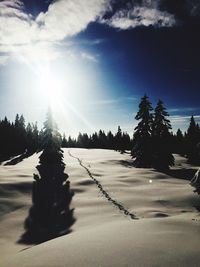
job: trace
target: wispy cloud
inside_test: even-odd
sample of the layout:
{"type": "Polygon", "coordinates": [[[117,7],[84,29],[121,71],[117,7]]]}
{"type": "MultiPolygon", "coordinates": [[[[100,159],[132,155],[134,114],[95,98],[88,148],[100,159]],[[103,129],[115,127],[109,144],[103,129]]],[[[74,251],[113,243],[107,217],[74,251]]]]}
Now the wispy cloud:
{"type": "Polygon", "coordinates": [[[90,103],[93,105],[112,105],[123,102],[127,102],[126,103],[135,101],[136,99],[137,101],[137,98],[133,96],[130,96],[126,97],[117,98],[109,99],[101,99],[97,101],[90,103]]]}
{"type": "Polygon", "coordinates": [[[98,56],[96,55],[85,52],[81,52],[81,57],[85,60],[93,62],[98,62],[98,56]]]}
{"type": "Polygon", "coordinates": [[[171,108],[167,110],[171,113],[177,112],[175,113],[179,112],[177,113],[183,112],[187,112],[191,111],[191,112],[200,110],[200,108],[198,107],[183,107],[179,108],[171,108]]]}
{"type": "Polygon", "coordinates": [[[108,24],[108,25],[119,29],[124,30],[137,27],[138,26],[149,26],[151,25],[157,27],[170,27],[174,25],[176,21],[173,15],[165,11],[161,11],[156,8],[154,8],[150,6],[145,5],[143,6],[135,6],[131,9],[129,8],[121,10],[120,10],[113,15],[110,19],[103,19],[102,22],[108,24]]]}
{"type": "MultiPolygon", "coordinates": [[[[170,116],[170,119],[172,123],[188,123],[190,120],[191,116],[183,116],[179,115],[181,116],[175,115],[177,116],[170,116]]],[[[197,122],[198,121],[200,120],[200,115],[195,115],[194,118],[197,122]]]]}

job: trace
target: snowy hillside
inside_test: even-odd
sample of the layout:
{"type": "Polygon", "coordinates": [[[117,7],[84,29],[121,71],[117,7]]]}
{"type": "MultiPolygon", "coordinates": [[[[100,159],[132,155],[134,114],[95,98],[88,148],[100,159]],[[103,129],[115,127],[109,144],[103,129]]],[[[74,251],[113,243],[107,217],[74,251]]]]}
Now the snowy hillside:
{"type": "Polygon", "coordinates": [[[194,192],[188,181],[195,172],[195,168],[186,163],[185,159],[176,155],[176,164],[167,176],[152,169],[137,169],[132,167],[132,161],[129,154],[121,154],[116,151],[96,149],[92,150],[71,148],[73,149],[64,149],[64,158],[66,165],[66,171],[69,175],[71,186],[75,193],[71,203],[76,221],[73,225],[71,233],[33,247],[17,243],[24,231],[23,224],[31,205],[31,188],[35,167],[38,163],[38,153],[13,166],[0,166],[0,252],[1,266],[11,267],[22,266],[103,266],[198,266],[200,259],[199,249],[200,245],[200,218],[195,206],[200,205],[200,199],[194,192]]]}

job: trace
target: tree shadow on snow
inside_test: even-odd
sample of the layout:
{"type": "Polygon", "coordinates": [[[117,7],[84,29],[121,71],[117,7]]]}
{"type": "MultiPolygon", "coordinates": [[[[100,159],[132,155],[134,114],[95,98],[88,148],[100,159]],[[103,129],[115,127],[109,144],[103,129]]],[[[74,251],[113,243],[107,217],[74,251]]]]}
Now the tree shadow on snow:
{"type": "Polygon", "coordinates": [[[128,168],[134,168],[134,165],[132,160],[116,160],[115,163],[119,165],[121,165],[128,168]]]}
{"type": "MultiPolygon", "coordinates": [[[[196,169],[169,169],[171,170],[163,171],[164,172],[160,171],[159,172],[160,172],[167,175],[172,177],[174,178],[181,179],[185,180],[190,181],[196,172],[196,169]]],[[[157,172],[159,171],[155,170],[157,172]]]]}
{"type": "Polygon", "coordinates": [[[23,161],[24,159],[29,157],[35,153],[33,152],[24,152],[24,153],[11,159],[11,160],[5,163],[4,166],[15,165],[23,161]]]}
{"type": "MultiPolygon", "coordinates": [[[[74,217],[74,209],[71,209],[68,214],[68,217],[66,221],[65,226],[62,225],[62,227],[59,232],[59,229],[51,229],[51,231],[48,229],[40,227],[36,227],[30,230],[26,230],[21,236],[17,243],[21,244],[30,245],[37,245],[55,238],[66,235],[70,234],[72,231],[71,226],[75,223],[76,219],[74,217]]],[[[26,228],[27,220],[27,218],[24,223],[25,228],[26,228]]]]}

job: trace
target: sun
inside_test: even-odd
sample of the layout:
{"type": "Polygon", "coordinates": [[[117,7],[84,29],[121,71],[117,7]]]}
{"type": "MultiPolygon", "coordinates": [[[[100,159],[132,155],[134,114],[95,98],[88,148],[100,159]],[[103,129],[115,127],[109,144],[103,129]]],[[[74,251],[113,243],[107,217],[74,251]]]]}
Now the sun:
{"type": "Polygon", "coordinates": [[[44,98],[45,97],[48,104],[52,109],[58,109],[62,102],[63,97],[64,83],[63,79],[57,74],[53,72],[49,69],[43,68],[40,72],[39,82],[39,86],[41,94],[44,98]]]}

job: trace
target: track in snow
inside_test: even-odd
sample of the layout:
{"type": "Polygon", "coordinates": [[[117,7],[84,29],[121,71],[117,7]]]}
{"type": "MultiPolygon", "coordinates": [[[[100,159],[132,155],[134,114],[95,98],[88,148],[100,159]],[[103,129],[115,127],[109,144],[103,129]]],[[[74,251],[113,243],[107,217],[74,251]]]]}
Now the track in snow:
{"type": "Polygon", "coordinates": [[[73,157],[74,158],[79,162],[80,166],[84,168],[87,172],[89,176],[95,183],[104,197],[127,216],[131,217],[130,218],[135,220],[138,219],[135,215],[130,212],[121,204],[112,198],[110,196],[103,187],[101,183],[95,178],[93,176],[89,169],[85,166],[83,165],[82,160],[77,157],[73,156],[69,150],[68,152],[69,156],[73,157]]]}

